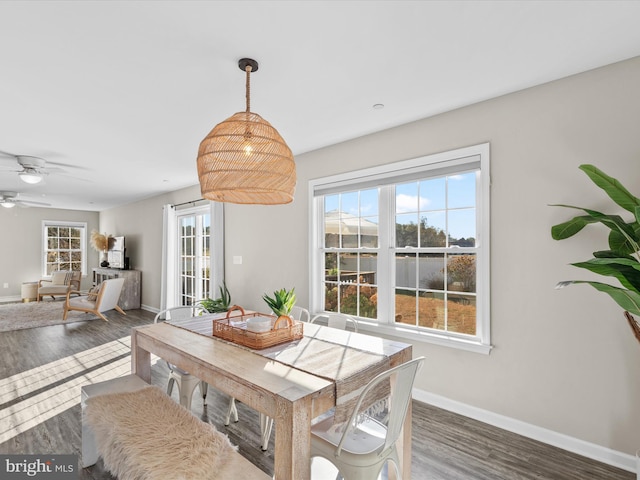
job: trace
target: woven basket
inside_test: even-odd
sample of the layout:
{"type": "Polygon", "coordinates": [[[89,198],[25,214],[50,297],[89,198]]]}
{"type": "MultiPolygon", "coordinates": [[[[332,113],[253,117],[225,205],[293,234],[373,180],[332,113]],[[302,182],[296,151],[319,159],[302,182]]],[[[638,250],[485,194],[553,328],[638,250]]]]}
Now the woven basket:
{"type": "Polygon", "coordinates": [[[288,316],[281,316],[269,315],[256,312],[246,315],[243,308],[239,306],[235,306],[229,309],[225,318],[218,320],[213,320],[213,335],[222,339],[257,350],[300,339],[303,337],[303,323],[295,320],[288,316]],[[249,331],[245,328],[236,327],[231,324],[230,319],[231,311],[241,310],[241,316],[233,316],[234,322],[244,321],[249,318],[258,316],[274,318],[274,322],[271,330],[266,332],[255,332],[249,331]],[[286,327],[280,326],[283,322],[287,323],[286,327]]]}

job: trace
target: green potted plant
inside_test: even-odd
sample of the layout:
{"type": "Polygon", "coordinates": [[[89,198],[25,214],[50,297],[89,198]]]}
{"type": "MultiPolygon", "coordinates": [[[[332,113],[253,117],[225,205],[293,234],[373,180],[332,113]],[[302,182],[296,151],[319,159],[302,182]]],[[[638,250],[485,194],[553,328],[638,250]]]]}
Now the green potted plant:
{"type": "Polygon", "coordinates": [[[205,308],[210,313],[215,313],[226,312],[230,308],[231,304],[231,296],[225,282],[223,282],[222,286],[219,287],[220,297],[215,299],[206,298],[198,302],[201,306],[205,308]]]}
{"type": "Polygon", "coordinates": [[[594,252],[591,260],[571,264],[579,268],[583,268],[597,274],[615,278],[619,281],[621,287],[594,281],[574,280],[559,282],[555,288],[562,288],[569,285],[584,283],[590,285],[599,291],[606,293],[625,311],[625,315],[640,342],[640,325],[629,313],[640,316],[640,199],[631,194],[618,180],[607,175],[593,165],[581,165],[579,168],[618,205],[633,215],[631,221],[626,221],[618,215],[609,215],[590,209],[566,205],[553,205],[580,210],[587,214],[577,216],[566,222],[553,226],[551,230],[552,238],[562,240],[577,234],[586,226],[593,223],[601,223],[610,229],[608,244],[609,249],[594,252]]]}
{"type": "Polygon", "coordinates": [[[264,293],[263,298],[273,313],[279,317],[282,316],[289,316],[290,313],[296,301],[295,288],[289,290],[283,289],[277,290],[273,293],[273,298],[264,293]]]}

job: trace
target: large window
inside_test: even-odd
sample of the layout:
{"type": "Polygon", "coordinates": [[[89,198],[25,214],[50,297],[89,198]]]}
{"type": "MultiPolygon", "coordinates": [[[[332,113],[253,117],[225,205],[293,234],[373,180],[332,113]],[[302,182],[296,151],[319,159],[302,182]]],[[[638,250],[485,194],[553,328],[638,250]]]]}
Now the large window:
{"type": "Polygon", "coordinates": [[[339,312],[358,317],[366,330],[387,329],[390,333],[482,351],[489,351],[489,190],[489,148],[486,144],[390,165],[312,181],[310,191],[313,208],[312,283],[311,307],[316,312],[339,312]]]}
{"type": "Polygon", "coordinates": [[[86,275],[86,231],[87,227],[86,223],[76,222],[65,222],[43,221],[43,265],[42,272],[43,276],[49,276],[54,272],[59,270],[74,271],[81,271],[82,275],[86,275]]]}

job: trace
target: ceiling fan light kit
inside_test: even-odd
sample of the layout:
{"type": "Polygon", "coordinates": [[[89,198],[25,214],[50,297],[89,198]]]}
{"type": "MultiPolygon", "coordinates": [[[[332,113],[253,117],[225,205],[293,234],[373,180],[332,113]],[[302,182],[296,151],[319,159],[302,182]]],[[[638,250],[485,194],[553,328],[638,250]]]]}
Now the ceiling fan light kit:
{"type": "Polygon", "coordinates": [[[12,208],[18,205],[22,207],[35,206],[52,206],[47,203],[25,200],[18,199],[18,193],[14,191],[0,191],[0,205],[5,208],[12,208]]]}
{"type": "Polygon", "coordinates": [[[258,70],[258,64],[254,59],[242,58],[238,64],[240,69],[246,72],[246,111],[237,113],[215,126],[200,144],[197,161],[198,176],[203,197],[215,201],[242,204],[258,204],[269,205],[290,203],[293,199],[296,181],[296,173],[295,162],[291,151],[276,129],[259,115],[250,111],[250,73],[258,70]]]}
{"type": "Polygon", "coordinates": [[[26,170],[18,173],[20,179],[24,182],[28,184],[36,184],[41,182],[43,178],[41,174],[34,170],[30,169],[24,169],[26,170]]]}

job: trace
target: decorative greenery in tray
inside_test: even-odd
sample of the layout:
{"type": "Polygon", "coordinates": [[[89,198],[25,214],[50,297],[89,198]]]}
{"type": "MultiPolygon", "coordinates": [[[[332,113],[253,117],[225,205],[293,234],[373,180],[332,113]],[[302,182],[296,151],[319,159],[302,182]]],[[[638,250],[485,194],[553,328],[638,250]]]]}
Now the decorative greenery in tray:
{"type": "Polygon", "coordinates": [[[267,294],[263,295],[263,299],[274,313],[279,316],[288,316],[296,302],[295,287],[288,291],[284,288],[280,290],[277,290],[273,293],[273,297],[268,296],[267,294]]]}
{"type": "Polygon", "coordinates": [[[227,312],[231,305],[231,296],[225,282],[223,282],[223,285],[219,287],[220,297],[215,299],[207,298],[197,302],[205,308],[206,308],[209,313],[214,313],[227,312]]]}

